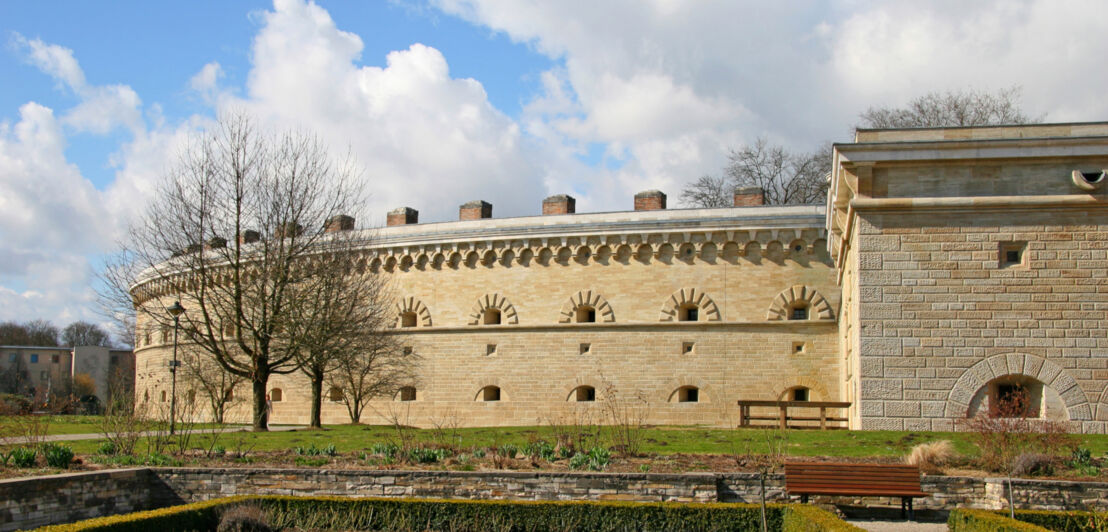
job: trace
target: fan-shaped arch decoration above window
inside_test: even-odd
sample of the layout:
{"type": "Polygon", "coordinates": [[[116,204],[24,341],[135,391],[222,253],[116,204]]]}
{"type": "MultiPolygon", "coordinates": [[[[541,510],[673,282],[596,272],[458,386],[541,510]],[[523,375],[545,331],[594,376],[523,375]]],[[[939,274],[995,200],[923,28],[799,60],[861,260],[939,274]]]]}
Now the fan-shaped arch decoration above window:
{"type": "Polygon", "coordinates": [[[682,288],[674,293],[664,302],[660,311],[660,321],[720,321],[721,317],[717,306],[711,298],[701,290],[696,288],[682,288]],[[691,314],[689,310],[696,310],[691,314]]]}
{"type": "Polygon", "coordinates": [[[585,290],[574,294],[563,306],[560,312],[559,323],[589,322],[589,319],[582,319],[583,315],[589,311],[593,312],[591,321],[609,323],[614,321],[614,314],[609,304],[604,297],[591,290],[585,290]]]}
{"type": "Polygon", "coordinates": [[[481,296],[471,311],[468,325],[493,324],[518,324],[518,318],[514,306],[504,296],[494,293],[481,296]],[[493,323],[488,322],[488,317],[491,311],[498,311],[497,322],[493,323]]]}
{"type": "Polygon", "coordinates": [[[393,326],[408,327],[420,326],[421,327],[428,327],[432,326],[432,321],[429,310],[421,301],[409,296],[402,299],[396,303],[397,319],[393,326]]]}
{"type": "Polygon", "coordinates": [[[820,320],[834,318],[830,303],[817,291],[810,287],[802,285],[796,285],[779,293],[774,299],[767,313],[766,320],[777,321],[795,319],[820,320]]]}

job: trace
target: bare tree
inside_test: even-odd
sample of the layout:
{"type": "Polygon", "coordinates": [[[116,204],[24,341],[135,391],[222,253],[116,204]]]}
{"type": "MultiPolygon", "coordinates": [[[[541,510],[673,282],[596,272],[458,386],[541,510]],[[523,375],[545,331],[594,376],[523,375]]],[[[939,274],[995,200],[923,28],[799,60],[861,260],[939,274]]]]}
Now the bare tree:
{"type": "Polygon", "coordinates": [[[357,421],[364,403],[359,403],[367,392],[396,392],[388,389],[399,368],[414,364],[415,356],[400,360],[390,360],[395,347],[387,330],[390,325],[395,325],[397,317],[390,304],[392,298],[384,276],[358,269],[353,251],[358,243],[345,234],[337,234],[326,244],[326,250],[312,259],[312,269],[318,274],[296,287],[299,303],[293,310],[290,322],[296,336],[302,338],[297,353],[301,371],[309,378],[311,390],[310,427],[320,428],[323,385],[329,373],[340,368],[352,376],[352,372],[360,374],[348,381],[346,397],[350,397],[357,413],[351,412],[352,420],[357,421]]]}
{"type": "Polygon", "coordinates": [[[97,325],[82,321],[78,321],[70,324],[63,329],[61,333],[61,344],[67,346],[90,346],[113,347],[110,335],[97,325]]]}
{"type": "Polygon", "coordinates": [[[704,175],[696,181],[689,184],[682,190],[680,198],[683,205],[705,208],[715,208],[731,206],[731,188],[727,178],[708,175],[704,175]]]}
{"type": "Polygon", "coordinates": [[[0,345],[45,346],[53,347],[58,345],[59,330],[47,320],[38,319],[23,323],[9,322],[0,323],[0,345]]]}
{"type": "Polygon", "coordinates": [[[769,144],[765,138],[760,138],[753,144],[732,151],[722,177],[705,176],[686,186],[681,195],[684,204],[695,207],[723,207],[732,205],[734,188],[758,187],[764,191],[764,203],[774,205],[819,203],[823,201],[828,185],[827,178],[831,163],[831,148],[829,144],[812,153],[793,153],[780,146],[769,144]]]}
{"type": "Polygon", "coordinates": [[[400,345],[396,334],[382,331],[394,322],[396,317],[382,306],[378,306],[379,311],[366,320],[368,334],[357,335],[350,348],[338,352],[334,368],[327,376],[329,384],[341,392],[341,396],[336,399],[346,407],[352,423],[360,423],[361,417],[372,399],[392,398],[404,387],[417,385],[417,371],[420,361],[419,355],[411,348],[400,345]]]}
{"type": "Polygon", "coordinates": [[[247,379],[228,371],[221,365],[206,351],[185,348],[180,354],[181,370],[180,376],[186,388],[194,391],[199,391],[208,404],[212,418],[215,423],[223,424],[228,410],[241,399],[233,393],[234,388],[247,379]]]}
{"type": "Polygon", "coordinates": [[[1020,107],[1021,88],[1011,87],[994,93],[971,90],[961,91],[931,92],[911,100],[904,108],[880,107],[871,107],[861,114],[859,128],[906,128],[972,126],[1034,123],[1042,121],[1043,117],[1032,117],[1025,114],[1020,107]]]}
{"type": "Polygon", "coordinates": [[[265,134],[244,114],[223,115],[215,129],[192,140],[143,217],[130,231],[128,245],[122,255],[141,267],[139,276],[131,284],[139,326],[171,331],[175,322],[165,309],[178,297],[187,310],[180,318],[180,341],[208,354],[229,373],[251,381],[254,430],[267,430],[266,391],[270,376],[298,371],[303,329],[292,324],[304,286],[321,273],[311,267],[311,261],[332,237],[324,225],[338,215],[350,214],[364,201],[350,160],[336,162],[317,138],[301,133],[265,134]]]}

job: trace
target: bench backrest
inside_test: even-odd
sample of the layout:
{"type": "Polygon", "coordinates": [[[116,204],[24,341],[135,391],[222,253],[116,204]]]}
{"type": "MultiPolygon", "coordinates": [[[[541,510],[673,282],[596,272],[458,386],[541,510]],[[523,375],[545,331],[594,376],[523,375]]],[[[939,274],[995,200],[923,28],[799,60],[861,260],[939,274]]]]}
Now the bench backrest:
{"type": "Polygon", "coordinates": [[[791,462],[785,464],[786,490],[794,492],[847,490],[854,493],[861,492],[870,492],[884,494],[921,490],[919,468],[913,465],[791,462]]]}

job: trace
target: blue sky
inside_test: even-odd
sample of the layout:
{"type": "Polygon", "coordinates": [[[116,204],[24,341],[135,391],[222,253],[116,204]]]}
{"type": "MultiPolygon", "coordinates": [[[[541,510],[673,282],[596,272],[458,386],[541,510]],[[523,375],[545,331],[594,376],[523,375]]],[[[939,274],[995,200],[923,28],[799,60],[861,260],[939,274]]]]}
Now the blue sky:
{"type": "Polygon", "coordinates": [[[578,212],[628,209],[635,192],[656,187],[670,193],[673,206],[683,185],[706,173],[719,173],[730,150],[761,137],[795,150],[812,150],[824,142],[849,140],[851,126],[868,106],[899,105],[928,91],[1021,89],[1026,111],[1053,121],[1108,120],[1103,61],[1108,45],[1099,35],[1108,5],[1098,1],[1001,0],[924,2],[804,1],[781,3],[727,0],[628,0],[532,2],[501,0],[422,0],[379,2],[276,0],[269,2],[0,2],[0,320],[50,319],[62,325],[78,318],[98,321],[92,288],[101,257],[114,249],[128,223],[145,205],[186,139],[203,131],[221,109],[245,109],[269,126],[305,128],[358,159],[372,194],[358,224],[380,226],[387,210],[406,205],[420,210],[420,222],[452,220],[464,201],[487,199],[498,217],[537,214],[544,196],[568,192],[577,198],[578,212]]]}

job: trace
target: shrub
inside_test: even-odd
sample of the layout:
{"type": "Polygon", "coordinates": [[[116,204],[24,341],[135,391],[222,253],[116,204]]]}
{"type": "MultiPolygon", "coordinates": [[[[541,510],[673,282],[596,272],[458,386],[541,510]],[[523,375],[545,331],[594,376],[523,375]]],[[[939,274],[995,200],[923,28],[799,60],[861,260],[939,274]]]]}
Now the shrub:
{"type": "Polygon", "coordinates": [[[12,463],[17,467],[26,468],[33,467],[35,464],[37,453],[34,448],[20,447],[13,450],[10,455],[12,463]]]}
{"type": "Polygon", "coordinates": [[[240,506],[233,506],[224,511],[220,519],[219,525],[216,529],[217,532],[268,532],[273,529],[268,525],[265,513],[260,507],[252,505],[242,505],[240,506]]]}
{"type": "Polygon", "coordinates": [[[1092,455],[1091,450],[1079,446],[1074,448],[1071,455],[1070,465],[1073,467],[1092,465],[1092,455]]]}
{"type": "Polygon", "coordinates": [[[318,467],[330,463],[330,458],[324,457],[311,457],[299,456],[294,460],[295,465],[301,466],[318,467]]]}
{"type": "Polygon", "coordinates": [[[554,445],[544,440],[539,440],[530,443],[525,447],[523,453],[535,460],[540,459],[547,461],[553,461],[555,458],[555,449],[554,445]]]}
{"type": "Polygon", "coordinates": [[[600,471],[606,468],[610,463],[611,452],[607,449],[602,447],[594,447],[586,453],[577,453],[570,459],[569,466],[573,469],[589,469],[595,471],[600,471]]]}
{"type": "Polygon", "coordinates": [[[32,402],[29,398],[18,395],[5,393],[0,393],[0,415],[23,415],[30,414],[32,410],[32,402]]]}
{"type": "Polygon", "coordinates": [[[446,449],[418,448],[409,449],[408,456],[409,461],[413,463],[434,463],[442,460],[450,456],[450,451],[446,449]]]}
{"type": "Polygon", "coordinates": [[[74,457],[74,451],[68,446],[51,443],[47,443],[43,448],[44,457],[47,463],[50,467],[61,468],[68,468],[74,457]]]}
{"type": "Polygon", "coordinates": [[[950,441],[946,440],[938,440],[938,441],[922,443],[913,447],[910,453],[905,460],[906,464],[918,466],[925,473],[932,474],[941,473],[941,467],[948,464],[956,455],[954,448],[950,441]]]}
{"type": "Polygon", "coordinates": [[[865,530],[842,520],[830,512],[819,507],[808,505],[788,505],[783,512],[781,530],[783,532],[861,532],[865,530]]]}
{"type": "Polygon", "coordinates": [[[107,441],[100,444],[97,449],[97,454],[107,456],[111,456],[117,454],[117,448],[115,444],[111,441],[107,441]]]}
{"type": "Polygon", "coordinates": [[[332,457],[337,455],[337,450],[334,444],[330,444],[325,447],[317,448],[314,443],[305,448],[297,445],[294,449],[294,454],[302,456],[330,456],[332,457]]]}
{"type": "Polygon", "coordinates": [[[1004,515],[983,510],[957,509],[950,512],[947,524],[951,532],[1042,532],[1048,529],[1036,525],[1012,519],[1004,515]]]}
{"type": "Polygon", "coordinates": [[[477,448],[473,450],[472,455],[476,458],[480,459],[485,457],[487,453],[487,452],[485,448],[477,448]]]}
{"type": "Polygon", "coordinates": [[[1054,458],[1048,455],[1039,453],[1023,453],[1016,457],[1012,466],[1012,475],[1017,476],[1048,475],[1053,472],[1054,458]]]}
{"type": "Polygon", "coordinates": [[[395,444],[391,443],[378,442],[373,444],[371,449],[373,454],[387,458],[395,458],[399,451],[399,446],[395,444]]]}
{"type": "Polygon", "coordinates": [[[497,448],[497,452],[500,456],[513,459],[517,456],[519,451],[518,446],[509,443],[502,445],[497,448]]]}
{"type": "Polygon", "coordinates": [[[1050,530],[1066,532],[1103,532],[1108,531],[1108,512],[1065,511],[1018,510],[1015,518],[1020,521],[1030,523],[1050,530]]]}

